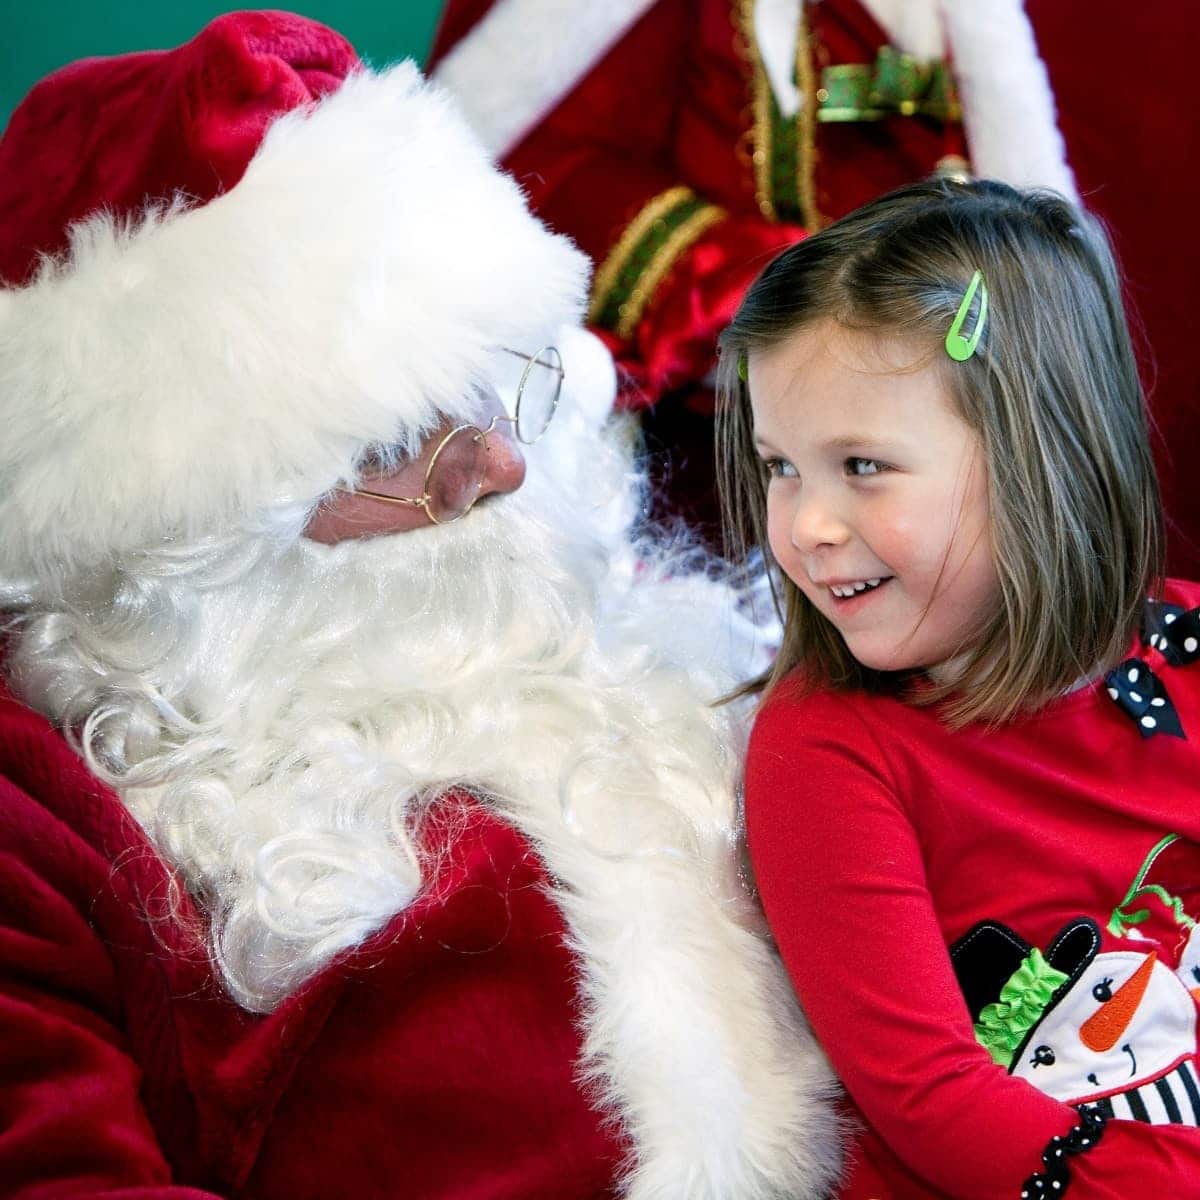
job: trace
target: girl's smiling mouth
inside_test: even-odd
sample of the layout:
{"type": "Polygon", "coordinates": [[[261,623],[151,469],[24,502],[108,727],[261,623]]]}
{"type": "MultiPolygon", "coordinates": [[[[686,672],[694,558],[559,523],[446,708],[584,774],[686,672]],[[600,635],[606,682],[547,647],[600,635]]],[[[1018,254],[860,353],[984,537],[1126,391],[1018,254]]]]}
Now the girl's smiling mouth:
{"type": "Polygon", "coordinates": [[[836,609],[840,611],[859,607],[867,598],[887,584],[894,577],[880,576],[867,579],[830,582],[821,585],[827,592],[836,609]]]}

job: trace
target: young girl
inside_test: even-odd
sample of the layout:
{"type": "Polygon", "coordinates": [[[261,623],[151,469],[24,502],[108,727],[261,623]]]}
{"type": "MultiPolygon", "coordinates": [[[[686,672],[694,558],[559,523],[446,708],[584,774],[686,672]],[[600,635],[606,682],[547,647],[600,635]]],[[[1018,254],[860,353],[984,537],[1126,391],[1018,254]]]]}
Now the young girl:
{"type": "Polygon", "coordinates": [[[1060,199],[991,183],[928,182],[887,195],[784,253],[755,282],[721,344],[723,484],[732,531],[761,545],[781,571],[786,634],[774,669],[748,687],[764,692],[745,772],[748,842],[761,897],[795,988],[860,1117],[841,1197],[958,1197],[980,1200],[1071,1194],[1088,1198],[1200,1196],[1200,1077],[1195,1060],[1200,958],[1200,664],[1200,587],[1159,581],[1161,526],[1143,404],[1111,254],[1096,224],[1060,199]]]}

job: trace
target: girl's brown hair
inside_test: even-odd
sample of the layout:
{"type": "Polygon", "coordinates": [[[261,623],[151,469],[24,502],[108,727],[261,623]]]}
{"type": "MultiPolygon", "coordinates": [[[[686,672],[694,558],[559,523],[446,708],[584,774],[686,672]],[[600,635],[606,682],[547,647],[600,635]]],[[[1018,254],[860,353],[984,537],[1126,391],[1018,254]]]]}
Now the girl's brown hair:
{"type": "MultiPolygon", "coordinates": [[[[767,477],[753,446],[753,419],[743,370],[747,357],[821,321],[907,339],[935,355],[959,413],[981,438],[987,469],[1000,602],[976,630],[963,672],[954,683],[907,692],[914,703],[944,702],[947,722],[1000,721],[1044,704],[1077,682],[1118,664],[1137,626],[1146,596],[1160,582],[1163,532],[1144,401],[1121,300],[1118,272],[1105,234],[1095,220],[1052,193],[1016,190],[999,182],[932,180],[891,192],[782,253],[759,275],[721,339],[718,375],[718,473],[728,552],[739,562],[756,546],[770,559],[766,535],[767,477]],[[975,270],[981,270],[989,293],[988,315],[978,349],[966,362],[953,362],[941,347],[975,270]]],[[[865,669],[849,653],[841,637],[790,579],[780,578],[775,598],[785,625],[781,650],[772,668],[741,691],[767,691],[798,665],[808,686],[905,690],[907,677],[865,669]]],[[[971,330],[978,316],[978,294],[964,328],[971,330]]]]}

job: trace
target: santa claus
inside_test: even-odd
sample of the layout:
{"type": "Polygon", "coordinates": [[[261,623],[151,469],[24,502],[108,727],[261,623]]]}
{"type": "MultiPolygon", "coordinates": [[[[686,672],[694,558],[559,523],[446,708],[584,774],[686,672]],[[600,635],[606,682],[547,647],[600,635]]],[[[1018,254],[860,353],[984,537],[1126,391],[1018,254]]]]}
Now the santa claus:
{"type": "Polygon", "coordinates": [[[753,632],[738,625],[734,592],[682,552],[634,535],[642,502],[626,429],[607,422],[614,380],[607,353],[578,327],[588,288],[585,257],[534,219],[447,102],[408,65],[372,74],[333,31],[280,12],[224,16],[178,50],[75,63],[40,83],[12,118],[0,156],[0,604],[7,615],[0,742],[0,1172],[6,1197],[275,1198],[784,1198],[822,1195],[838,1168],[827,1076],[738,881],[735,848],[736,714],[708,703],[734,682],[753,632]]]}

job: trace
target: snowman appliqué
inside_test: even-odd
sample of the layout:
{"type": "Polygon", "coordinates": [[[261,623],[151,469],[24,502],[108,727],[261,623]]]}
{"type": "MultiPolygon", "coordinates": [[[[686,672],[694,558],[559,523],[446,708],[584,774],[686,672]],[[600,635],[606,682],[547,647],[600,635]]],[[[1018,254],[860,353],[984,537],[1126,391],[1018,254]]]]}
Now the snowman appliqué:
{"type": "Polygon", "coordinates": [[[1076,1106],[1095,1106],[1107,1116],[1160,1124],[1200,1125],[1200,1079],[1197,1072],[1197,1003],[1200,999],[1200,927],[1183,912],[1181,903],[1158,885],[1144,882],[1157,856],[1178,838],[1169,835],[1154,847],[1109,923],[1109,930],[1120,937],[1147,917],[1147,909],[1132,910],[1134,902],[1150,896],[1165,904],[1182,935],[1175,965],[1161,960],[1159,947],[1100,952],[1101,932],[1096,922],[1084,916],[1067,923],[1043,954],[1002,924],[985,920],[950,947],[954,967],[975,1024],[976,1037],[999,1065],[1053,1097],[1076,1106]]]}

